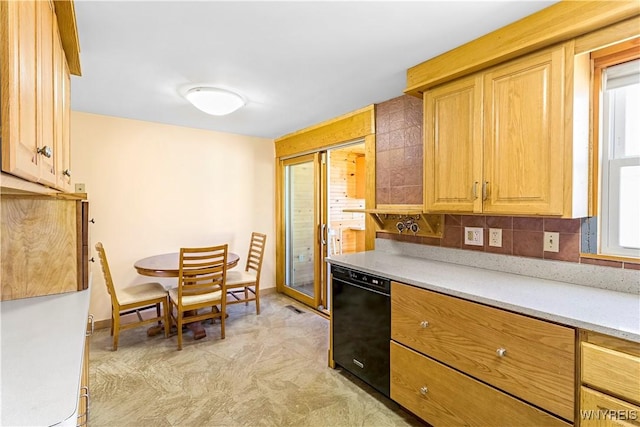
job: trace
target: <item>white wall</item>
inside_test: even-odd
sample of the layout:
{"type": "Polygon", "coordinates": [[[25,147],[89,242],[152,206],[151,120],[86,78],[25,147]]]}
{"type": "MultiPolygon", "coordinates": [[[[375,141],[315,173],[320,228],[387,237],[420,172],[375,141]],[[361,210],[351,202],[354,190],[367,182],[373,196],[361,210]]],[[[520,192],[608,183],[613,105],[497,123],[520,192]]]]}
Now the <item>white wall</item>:
{"type": "Polygon", "coordinates": [[[175,279],[159,279],[138,275],[133,265],[136,260],[156,254],[178,251],[180,247],[194,247],[228,243],[230,251],[241,255],[240,266],[244,267],[251,231],[258,231],[268,234],[260,288],[275,287],[275,196],[274,145],[273,140],[76,112],[72,112],[71,120],[73,181],[86,184],[91,216],[96,222],[89,227],[90,253],[97,261],[90,264],[93,275],[90,310],[96,321],[110,319],[110,302],[94,246],[99,240],[104,244],[113,278],[117,288],[147,281],[157,281],[166,286],[175,285],[175,279]]]}

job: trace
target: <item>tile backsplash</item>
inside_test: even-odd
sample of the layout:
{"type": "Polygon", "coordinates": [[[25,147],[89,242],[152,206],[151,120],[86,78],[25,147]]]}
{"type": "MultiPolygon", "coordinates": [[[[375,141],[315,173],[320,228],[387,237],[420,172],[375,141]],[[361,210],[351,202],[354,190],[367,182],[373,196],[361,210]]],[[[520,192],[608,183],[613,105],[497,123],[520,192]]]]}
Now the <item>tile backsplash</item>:
{"type": "Polygon", "coordinates": [[[446,214],[445,219],[444,234],[442,239],[421,237],[405,234],[394,234],[378,232],[376,237],[380,238],[449,248],[470,250],[491,253],[549,260],[563,261],[621,268],[640,269],[640,263],[636,263],[593,259],[580,257],[581,225],[581,219],[567,219],[535,217],[490,216],[478,215],[458,215],[446,214]],[[472,246],[464,243],[464,227],[482,227],[484,246],[472,246]],[[559,232],[559,252],[547,252],[543,250],[543,242],[544,232],[559,232]],[[492,228],[502,229],[502,247],[489,246],[489,231],[492,228]]]}
{"type": "Polygon", "coordinates": [[[404,95],[376,105],[376,204],[422,204],[423,196],[423,181],[422,104],[422,100],[408,95],[404,95]]]}

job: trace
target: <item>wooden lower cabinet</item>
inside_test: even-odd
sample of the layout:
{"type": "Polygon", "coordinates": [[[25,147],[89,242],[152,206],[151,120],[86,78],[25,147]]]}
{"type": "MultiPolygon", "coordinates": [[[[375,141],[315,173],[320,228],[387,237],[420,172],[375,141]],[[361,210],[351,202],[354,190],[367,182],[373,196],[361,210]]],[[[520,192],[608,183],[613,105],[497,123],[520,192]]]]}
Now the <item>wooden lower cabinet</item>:
{"type": "Polygon", "coordinates": [[[566,422],[442,364],[392,341],[390,350],[391,358],[391,398],[435,427],[440,426],[480,426],[484,427],[497,426],[570,426],[566,422]]]}
{"type": "Polygon", "coordinates": [[[408,285],[393,282],[391,291],[392,305],[392,339],[484,382],[568,420],[573,420],[575,415],[575,351],[576,333],[574,329],[408,285]]]}
{"type": "Polygon", "coordinates": [[[582,386],[580,396],[581,405],[580,418],[580,427],[627,427],[640,426],[640,407],[592,389],[582,386]]]}
{"type": "Polygon", "coordinates": [[[75,291],[86,289],[88,285],[88,252],[87,239],[88,203],[77,200],[70,200],[44,196],[27,197],[8,195],[2,195],[0,199],[1,233],[0,284],[1,300],[8,300],[75,291]]]}
{"type": "Polygon", "coordinates": [[[579,423],[580,427],[640,427],[640,343],[625,340],[590,331],[581,331],[580,356],[580,367],[581,377],[579,423]]]}
{"type": "Polygon", "coordinates": [[[582,353],[582,383],[590,386],[595,387],[634,403],[640,404],[640,357],[604,347],[585,342],[581,343],[582,353]]]}

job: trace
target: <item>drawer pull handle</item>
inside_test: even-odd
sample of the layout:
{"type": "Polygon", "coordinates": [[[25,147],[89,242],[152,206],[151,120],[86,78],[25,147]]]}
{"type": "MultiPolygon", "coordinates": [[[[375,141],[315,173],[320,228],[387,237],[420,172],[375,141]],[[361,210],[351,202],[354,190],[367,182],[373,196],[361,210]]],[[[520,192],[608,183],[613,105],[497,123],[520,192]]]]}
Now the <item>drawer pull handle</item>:
{"type": "Polygon", "coordinates": [[[505,357],[506,355],[507,350],[503,348],[500,348],[496,350],[496,354],[500,357],[505,357]]]}
{"type": "Polygon", "coordinates": [[[356,359],[354,357],[353,362],[356,366],[357,366],[362,369],[364,369],[364,364],[356,359]]]}
{"type": "Polygon", "coordinates": [[[429,326],[429,322],[427,321],[422,321],[421,320],[420,325],[423,328],[427,328],[429,326]]]}
{"type": "Polygon", "coordinates": [[[425,386],[424,386],[420,388],[420,392],[422,395],[426,395],[428,392],[428,388],[425,386]]]}

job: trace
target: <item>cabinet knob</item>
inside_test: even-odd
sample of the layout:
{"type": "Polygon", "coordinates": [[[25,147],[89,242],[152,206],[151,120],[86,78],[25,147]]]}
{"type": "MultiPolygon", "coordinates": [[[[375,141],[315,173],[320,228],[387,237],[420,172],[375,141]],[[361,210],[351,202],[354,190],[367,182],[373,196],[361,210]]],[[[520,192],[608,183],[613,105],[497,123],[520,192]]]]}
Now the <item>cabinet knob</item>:
{"type": "Polygon", "coordinates": [[[64,176],[71,177],[71,173],[70,169],[65,169],[62,173],[64,176]]]}
{"type": "Polygon", "coordinates": [[[421,320],[420,325],[423,328],[427,328],[429,326],[429,322],[427,321],[422,321],[421,320]]]}
{"type": "Polygon", "coordinates": [[[48,158],[51,158],[53,153],[52,149],[48,146],[45,146],[37,149],[37,153],[43,155],[48,158]]]}
{"type": "Polygon", "coordinates": [[[428,392],[428,388],[425,386],[424,386],[420,388],[420,392],[422,395],[426,395],[428,392]]]}
{"type": "Polygon", "coordinates": [[[90,223],[95,224],[95,219],[93,218],[88,221],[90,223]]]}
{"type": "Polygon", "coordinates": [[[89,262],[95,262],[95,258],[94,257],[90,257],[92,258],[88,259],[89,262]]]}
{"type": "Polygon", "coordinates": [[[507,350],[503,348],[499,348],[496,350],[496,354],[500,357],[505,357],[506,355],[507,350]]]}

